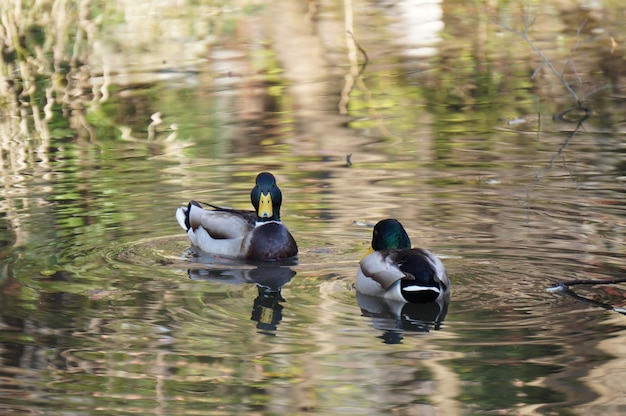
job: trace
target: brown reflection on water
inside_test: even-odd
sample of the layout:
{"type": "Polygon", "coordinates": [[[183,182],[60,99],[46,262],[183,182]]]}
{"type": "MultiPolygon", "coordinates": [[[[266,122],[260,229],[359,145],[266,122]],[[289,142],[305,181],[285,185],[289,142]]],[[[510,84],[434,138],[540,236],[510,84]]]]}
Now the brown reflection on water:
{"type": "MultiPolygon", "coordinates": [[[[575,124],[552,121],[552,116],[577,105],[574,97],[514,30],[524,30],[525,7],[450,1],[419,6],[409,1],[384,4],[365,2],[262,2],[218,8],[213,3],[81,2],[85,9],[55,9],[39,27],[16,21],[12,2],[2,24],[23,35],[26,49],[2,42],[2,205],[6,229],[2,236],[3,391],[29,391],[35,410],[45,409],[47,394],[69,403],[91,394],[82,409],[128,407],[166,414],[200,405],[235,411],[332,413],[338,409],[455,414],[461,412],[614,411],[626,389],[621,378],[624,334],[622,317],[543,290],[557,281],[578,277],[608,279],[623,272],[624,192],[622,163],[624,51],[620,29],[623,6],[599,3],[587,8],[558,1],[530,7],[529,38],[563,71],[562,76],[594,112],[574,136],[575,124]],[[270,338],[257,331],[260,292],[252,285],[229,286],[188,279],[184,237],[173,220],[173,209],[191,198],[248,208],[250,182],[259,170],[274,170],[285,195],[284,218],[303,248],[295,274],[277,300],[282,319],[270,338]],[[441,329],[425,333],[401,332],[402,343],[389,348],[371,316],[362,316],[351,282],[376,220],[392,216],[402,219],[416,243],[442,254],[454,280],[453,300],[441,329]]],[[[607,291],[592,288],[585,293],[602,301],[616,301],[607,291]]]]}
{"type": "MultiPolygon", "coordinates": [[[[615,358],[605,363],[589,369],[588,375],[583,377],[584,382],[597,394],[595,400],[590,402],[581,404],[580,408],[582,412],[594,413],[596,408],[602,409],[603,412],[617,414],[621,412],[626,405],[625,397],[623,390],[619,387],[623,384],[622,379],[626,365],[626,345],[623,341],[626,334],[624,330],[612,334],[610,338],[600,341],[597,346],[599,350],[615,358]]],[[[619,326],[623,325],[623,317],[617,315],[609,319],[607,323],[619,326]]]]}

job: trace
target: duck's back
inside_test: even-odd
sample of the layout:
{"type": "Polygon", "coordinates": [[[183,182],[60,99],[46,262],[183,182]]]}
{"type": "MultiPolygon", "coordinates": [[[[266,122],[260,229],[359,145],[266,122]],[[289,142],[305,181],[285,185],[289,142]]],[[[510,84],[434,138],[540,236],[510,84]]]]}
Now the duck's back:
{"type": "Polygon", "coordinates": [[[412,275],[415,279],[403,279],[399,282],[402,294],[406,301],[413,303],[422,303],[433,302],[445,295],[449,292],[449,282],[445,268],[439,259],[429,251],[424,249],[415,248],[406,250],[398,250],[396,261],[401,271],[408,274],[412,275]]]}
{"type": "Polygon", "coordinates": [[[428,251],[423,249],[413,248],[415,249],[397,250],[396,255],[396,261],[400,269],[404,272],[410,274],[421,284],[435,283],[437,274],[437,266],[434,260],[434,255],[428,251]]]}

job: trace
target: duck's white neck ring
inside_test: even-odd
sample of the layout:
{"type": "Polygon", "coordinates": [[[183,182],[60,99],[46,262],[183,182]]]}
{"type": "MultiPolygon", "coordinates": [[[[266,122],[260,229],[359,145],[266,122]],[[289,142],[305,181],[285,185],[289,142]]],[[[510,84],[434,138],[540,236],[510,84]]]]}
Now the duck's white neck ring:
{"type": "Polygon", "coordinates": [[[271,220],[267,221],[256,221],[255,226],[255,228],[258,227],[268,224],[272,223],[281,224],[281,222],[276,220],[271,220]]]}

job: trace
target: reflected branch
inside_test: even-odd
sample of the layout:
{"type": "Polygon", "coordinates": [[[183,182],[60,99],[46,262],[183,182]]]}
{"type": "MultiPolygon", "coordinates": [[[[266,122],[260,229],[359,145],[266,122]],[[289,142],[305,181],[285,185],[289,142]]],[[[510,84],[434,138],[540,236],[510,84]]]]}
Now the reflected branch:
{"type": "Polygon", "coordinates": [[[357,78],[361,76],[366,68],[369,62],[369,57],[366,51],[365,51],[354,37],[353,33],[350,30],[346,33],[351,37],[353,41],[355,46],[363,56],[364,60],[359,71],[356,76],[357,78]]]}
{"type": "Polygon", "coordinates": [[[569,121],[576,121],[577,124],[574,130],[561,145],[553,156],[551,157],[547,168],[541,170],[535,175],[536,181],[528,186],[526,190],[526,198],[527,204],[526,208],[529,209],[530,194],[536,184],[540,182],[545,174],[553,168],[557,158],[563,158],[563,167],[569,172],[570,176],[574,177],[574,172],[567,168],[563,154],[573,139],[583,127],[583,122],[591,115],[592,111],[582,107],[574,107],[566,110],[552,117],[556,121],[568,122],[569,121]],[[567,116],[573,113],[574,115],[576,110],[582,110],[583,114],[578,119],[570,120],[567,116]]]}
{"type": "MultiPolygon", "coordinates": [[[[562,75],[554,66],[544,53],[530,40],[528,32],[534,21],[534,17],[531,21],[530,14],[530,2],[527,1],[524,22],[524,27],[523,32],[510,27],[499,24],[499,26],[521,37],[542,60],[544,65],[548,67],[552,73],[556,76],[568,91],[575,98],[577,102],[580,102],[579,97],[562,75]]],[[[533,77],[542,68],[540,67],[534,72],[533,77]]]]}
{"type": "MultiPolygon", "coordinates": [[[[579,120],[574,130],[561,145],[554,155],[550,158],[550,162],[547,170],[552,169],[556,160],[556,158],[562,156],[565,150],[572,140],[578,133],[581,129],[584,121],[588,118],[591,113],[590,110],[585,109],[585,115],[579,120]]],[[[554,116],[554,121],[564,121],[564,117],[569,113],[580,108],[571,108],[554,116]]]]}
{"type": "Polygon", "coordinates": [[[528,0],[526,7],[524,18],[524,29],[520,31],[508,26],[497,24],[502,28],[515,34],[521,37],[541,59],[543,63],[532,74],[531,79],[534,79],[539,71],[545,66],[554,74],[569,93],[573,96],[580,107],[586,98],[595,93],[610,87],[610,85],[606,85],[592,90],[586,93],[581,97],[576,93],[570,84],[564,77],[565,71],[569,65],[580,83],[580,76],[577,70],[572,56],[572,52],[576,51],[580,43],[580,37],[583,29],[588,21],[585,18],[577,30],[576,37],[576,43],[570,52],[570,55],[562,71],[558,71],[550,60],[535,44],[530,38],[529,33],[529,29],[534,23],[535,19],[530,17],[530,3],[528,0]]]}
{"type": "Polygon", "coordinates": [[[353,20],[351,0],[344,0],[344,16],[346,31],[346,40],[348,51],[348,57],[350,64],[350,72],[345,75],[345,84],[341,92],[341,98],[338,105],[340,114],[344,115],[348,114],[347,106],[350,98],[350,94],[355,84],[355,78],[359,72],[357,68],[356,48],[354,36],[349,35],[353,33],[353,20]]]}
{"type": "Polygon", "coordinates": [[[341,91],[341,98],[338,104],[339,113],[342,115],[348,115],[348,104],[350,100],[350,96],[356,84],[363,93],[365,101],[369,104],[369,107],[373,114],[372,119],[380,120],[379,126],[383,134],[388,137],[394,136],[384,124],[383,118],[376,110],[377,106],[375,104],[370,91],[364,82],[362,76],[369,62],[369,56],[363,47],[356,41],[353,30],[353,17],[351,0],[344,0],[344,6],[346,35],[346,39],[348,51],[348,57],[350,64],[350,71],[345,76],[345,84],[341,91]],[[357,57],[357,51],[363,55],[364,60],[360,68],[357,57]]]}
{"type": "Polygon", "coordinates": [[[355,85],[355,79],[360,79],[369,61],[369,58],[366,52],[359,44],[354,37],[353,33],[351,31],[347,31],[347,35],[351,40],[352,48],[358,49],[358,51],[362,53],[365,59],[360,69],[357,70],[355,75],[353,69],[357,68],[358,63],[355,58],[354,63],[351,63],[351,70],[350,74],[346,74],[346,83],[341,92],[341,99],[339,105],[340,114],[344,115],[348,114],[347,105],[350,99],[350,95],[355,85]]]}
{"type": "Polygon", "coordinates": [[[561,75],[564,74],[568,66],[571,66],[573,72],[579,84],[582,84],[582,80],[580,75],[576,67],[576,65],[572,56],[573,52],[577,50],[580,44],[580,38],[582,30],[586,24],[588,19],[585,18],[578,28],[576,34],[576,42],[573,48],[570,50],[569,57],[566,61],[562,71],[561,70],[561,75]]]}
{"type": "Polygon", "coordinates": [[[603,90],[611,88],[612,86],[611,84],[607,84],[593,89],[589,91],[583,96],[582,101],[584,102],[587,98],[588,97],[594,94],[603,90]]]}
{"type": "Polygon", "coordinates": [[[355,79],[359,79],[363,73],[369,61],[369,58],[366,52],[356,40],[353,31],[353,20],[351,0],[344,0],[344,9],[346,33],[346,39],[348,50],[348,56],[350,64],[350,72],[345,77],[346,82],[341,92],[341,98],[338,105],[340,114],[344,115],[348,114],[347,106],[350,99],[350,94],[355,86],[355,79]],[[360,69],[358,67],[357,50],[364,56],[364,61],[360,69]]]}

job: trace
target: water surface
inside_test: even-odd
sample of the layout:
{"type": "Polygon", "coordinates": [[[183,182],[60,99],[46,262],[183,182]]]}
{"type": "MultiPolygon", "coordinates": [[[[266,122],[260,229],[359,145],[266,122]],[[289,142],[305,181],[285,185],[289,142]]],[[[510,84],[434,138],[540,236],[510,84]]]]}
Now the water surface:
{"type": "Polygon", "coordinates": [[[3,162],[0,311],[0,406],[4,414],[405,414],[622,414],[626,409],[626,319],[612,308],[624,308],[624,285],[575,286],[570,295],[545,291],[562,280],[619,278],[624,276],[624,193],[623,6],[608,1],[574,7],[554,2],[534,7],[408,1],[396,2],[234,3],[218,7],[212,3],[92,2],[82,8],[44,7],[18,17],[13,5],[0,7],[8,12],[5,26],[23,27],[25,51],[4,50],[1,129],[3,162]],[[191,199],[248,209],[249,191],[259,171],[273,171],[284,194],[283,219],[298,241],[300,253],[297,263],[261,266],[195,255],[173,216],[176,208],[191,199]],[[454,284],[450,304],[413,307],[357,296],[353,285],[358,261],[368,248],[373,224],[390,216],[402,221],[416,246],[428,247],[442,257],[454,284]],[[560,80],[522,36],[527,21],[530,40],[559,72],[560,80]],[[254,283],[270,281],[274,290],[266,290],[254,283]]]}

